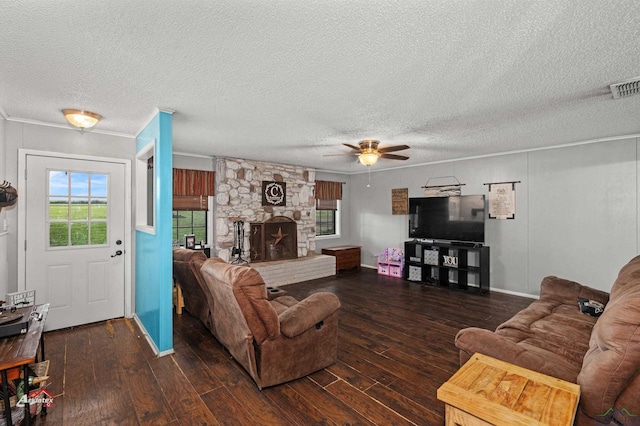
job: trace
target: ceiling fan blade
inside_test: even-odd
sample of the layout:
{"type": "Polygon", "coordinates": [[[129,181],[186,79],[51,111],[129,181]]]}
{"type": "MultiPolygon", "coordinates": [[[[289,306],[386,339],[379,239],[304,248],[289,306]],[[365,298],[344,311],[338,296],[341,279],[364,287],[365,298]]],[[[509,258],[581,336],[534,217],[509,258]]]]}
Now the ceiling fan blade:
{"type": "Polygon", "coordinates": [[[407,149],[411,148],[407,145],[397,145],[395,146],[381,148],[377,150],[381,153],[384,153],[398,151],[407,149]]]}
{"type": "Polygon", "coordinates": [[[410,158],[406,156],[404,156],[393,154],[384,154],[384,152],[381,156],[381,158],[391,159],[398,160],[406,160],[410,158]]]}
{"type": "Polygon", "coordinates": [[[342,144],[357,151],[360,151],[360,148],[354,145],[349,144],[345,143],[342,144]]]}
{"type": "Polygon", "coordinates": [[[348,156],[359,155],[359,153],[343,153],[341,154],[326,154],[322,156],[348,156]]]}

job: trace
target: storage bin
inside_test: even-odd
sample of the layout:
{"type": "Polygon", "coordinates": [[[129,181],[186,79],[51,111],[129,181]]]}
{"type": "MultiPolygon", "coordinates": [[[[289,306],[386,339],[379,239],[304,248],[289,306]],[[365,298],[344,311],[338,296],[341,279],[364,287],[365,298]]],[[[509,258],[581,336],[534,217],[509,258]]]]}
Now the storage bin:
{"type": "Polygon", "coordinates": [[[402,278],[403,274],[403,267],[400,265],[389,265],[389,276],[397,277],[402,278]]]}
{"type": "Polygon", "coordinates": [[[378,274],[385,275],[389,275],[389,264],[385,263],[378,263],[378,274]]]}
{"type": "Polygon", "coordinates": [[[424,252],[424,262],[425,264],[437,266],[439,263],[439,251],[436,247],[436,249],[425,249],[424,252]]]}
{"type": "Polygon", "coordinates": [[[409,274],[408,279],[412,281],[421,281],[422,279],[422,268],[417,266],[410,265],[409,268],[409,274]]]}

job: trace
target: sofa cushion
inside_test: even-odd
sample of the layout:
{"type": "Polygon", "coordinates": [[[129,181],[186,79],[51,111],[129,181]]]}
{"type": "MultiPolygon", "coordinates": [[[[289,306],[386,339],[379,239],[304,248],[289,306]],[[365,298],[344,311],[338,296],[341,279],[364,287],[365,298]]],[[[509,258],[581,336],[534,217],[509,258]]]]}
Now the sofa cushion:
{"type": "Polygon", "coordinates": [[[565,379],[575,382],[577,376],[580,371],[583,357],[588,348],[589,337],[597,318],[581,315],[576,302],[568,305],[556,300],[538,300],[501,325],[496,330],[496,334],[506,338],[537,354],[548,362],[545,363],[549,369],[543,373],[556,376],[560,375],[565,379]]]}
{"type": "Polygon", "coordinates": [[[340,306],[339,298],[334,294],[327,292],[319,292],[310,295],[300,302],[281,313],[279,316],[281,324],[281,332],[286,336],[291,338],[299,335],[315,325],[318,329],[323,326],[322,321],[338,310],[340,306]]]}
{"type": "Polygon", "coordinates": [[[554,276],[547,276],[541,281],[540,299],[552,299],[569,305],[575,302],[577,297],[587,298],[605,304],[609,301],[609,293],[572,281],[554,276]]]}
{"type": "Polygon", "coordinates": [[[576,381],[581,387],[582,410],[591,417],[604,413],[611,408],[624,408],[634,414],[640,413],[640,340],[640,264],[637,259],[632,260],[635,270],[624,267],[618,282],[619,286],[593,329],[589,344],[589,349],[584,358],[581,372],[576,381]],[[625,401],[623,406],[621,401],[625,401]]]}
{"type": "MultiPolygon", "coordinates": [[[[273,305],[268,301],[266,287],[262,278],[258,271],[248,266],[235,265],[229,264],[220,259],[216,263],[214,267],[207,269],[216,280],[230,286],[249,328],[258,344],[262,343],[266,339],[280,335],[280,325],[277,312],[273,305]]],[[[207,263],[214,265],[210,259],[207,263]]]]}
{"type": "Polygon", "coordinates": [[[640,256],[636,256],[625,265],[621,269],[611,289],[610,294],[611,299],[615,298],[620,291],[625,287],[635,282],[640,279],[640,256]]]}

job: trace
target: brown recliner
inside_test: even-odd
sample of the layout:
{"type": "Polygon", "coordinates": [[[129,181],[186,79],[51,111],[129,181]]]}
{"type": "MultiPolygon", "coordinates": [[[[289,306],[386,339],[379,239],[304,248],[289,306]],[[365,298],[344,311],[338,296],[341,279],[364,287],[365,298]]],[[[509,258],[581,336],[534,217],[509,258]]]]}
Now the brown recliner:
{"type": "Polygon", "coordinates": [[[212,295],[208,294],[200,269],[207,259],[202,251],[197,251],[181,248],[173,248],[173,274],[174,278],[181,288],[184,300],[184,308],[192,315],[200,319],[211,332],[215,335],[211,313],[214,307],[212,295]]]}
{"type": "Polygon", "coordinates": [[[206,261],[201,270],[204,279],[215,300],[213,320],[217,333],[216,337],[252,377],[260,389],[279,384],[302,377],[335,363],[337,356],[338,311],[340,303],[336,295],[328,292],[315,293],[299,302],[291,296],[285,295],[269,301],[265,284],[258,271],[248,266],[232,265],[216,257],[206,261]]]}

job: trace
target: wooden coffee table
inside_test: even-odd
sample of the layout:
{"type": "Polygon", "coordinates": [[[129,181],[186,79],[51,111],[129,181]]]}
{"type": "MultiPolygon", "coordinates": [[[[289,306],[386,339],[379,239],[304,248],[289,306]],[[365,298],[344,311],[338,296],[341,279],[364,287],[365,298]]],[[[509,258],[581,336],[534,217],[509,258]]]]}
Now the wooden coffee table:
{"type": "Polygon", "coordinates": [[[445,403],[446,426],[523,425],[573,425],[581,388],[576,384],[571,383],[480,354],[476,354],[437,390],[437,398],[445,403]]]}

